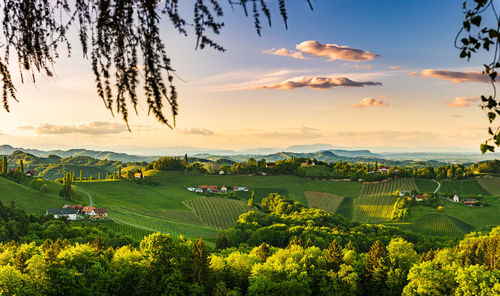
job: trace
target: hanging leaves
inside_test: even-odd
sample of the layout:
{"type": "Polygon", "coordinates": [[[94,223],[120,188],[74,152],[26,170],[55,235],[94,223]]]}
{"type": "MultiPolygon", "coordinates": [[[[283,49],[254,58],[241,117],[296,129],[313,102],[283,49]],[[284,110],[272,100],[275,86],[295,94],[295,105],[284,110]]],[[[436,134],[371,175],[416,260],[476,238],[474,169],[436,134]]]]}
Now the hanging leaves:
{"type": "MultiPolygon", "coordinates": [[[[148,114],[152,114],[160,122],[170,127],[175,126],[175,118],[178,113],[178,95],[174,82],[174,69],[167,53],[165,41],[161,39],[160,22],[165,17],[180,35],[188,36],[188,29],[193,29],[196,41],[195,48],[204,49],[208,47],[223,52],[225,48],[215,41],[211,35],[219,35],[224,24],[220,19],[224,16],[221,0],[192,0],[193,14],[191,21],[187,21],[180,13],[180,0],[72,0],[33,0],[29,1],[15,0],[2,0],[0,4],[3,15],[0,54],[0,74],[2,86],[2,102],[5,110],[9,112],[9,99],[17,100],[15,90],[8,61],[17,60],[22,83],[26,80],[36,81],[36,74],[53,77],[53,66],[60,57],[61,51],[70,58],[71,54],[71,44],[68,38],[70,28],[76,27],[84,58],[90,58],[98,95],[112,114],[120,114],[128,127],[129,105],[136,111],[139,103],[138,86],[143,86],[143,95],[148,107],[148,114]],[[165,106],[169,106],[171,118],[165,112],[165,106]]],[[[228,0],[231,7],[240,6],[247,16],[247,3],[252,1],[252,15],[256,32],[260,36],[262,29],[260,11],[271,26],[271,12],[268,6],[270,1],[260,0],[228,0]]],[[[278,5],[280,14],[287,27],[287,19],[285,0],[275,0],[278,5]]],[[[308,4],[312,8],[310,1],[306,0],[308,4]]]]}

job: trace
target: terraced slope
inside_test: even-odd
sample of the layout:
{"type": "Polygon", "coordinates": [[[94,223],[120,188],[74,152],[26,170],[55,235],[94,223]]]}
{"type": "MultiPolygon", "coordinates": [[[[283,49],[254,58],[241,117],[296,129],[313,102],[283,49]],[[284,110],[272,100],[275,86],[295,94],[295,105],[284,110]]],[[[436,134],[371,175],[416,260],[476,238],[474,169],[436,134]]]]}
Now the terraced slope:
{"type": "Polygon", "coordinates": [[[500,196],[500,177],[486,177],[475,180],[479,183],[479,184],[491,194],[496,196],[500,196]]]}

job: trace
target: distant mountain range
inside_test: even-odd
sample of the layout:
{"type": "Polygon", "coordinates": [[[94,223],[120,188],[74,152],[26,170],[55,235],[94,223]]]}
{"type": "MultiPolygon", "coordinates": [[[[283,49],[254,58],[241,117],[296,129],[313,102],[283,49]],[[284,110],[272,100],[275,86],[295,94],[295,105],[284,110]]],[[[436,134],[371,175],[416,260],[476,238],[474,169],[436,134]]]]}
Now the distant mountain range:
{"type": "Polygon", "coordinates": [[[9,145],[2,145],[0,148],[0,155],[9,155],[16,151],[21,151],[39,157],[47,157],[50,155],[54,155],[58,156],[62,158],[71,157],[86,156],[98,159],[104,160],[104,159],[116,161],[127,162],[131,162],[152,161],[157,159],[157,156],[144,156],[132,155],[124,153],[120,153],[109,151],[98,151],[83,149],[57,150],[53,150],[45,151],[34,149],[16,148],[9,145]]]}

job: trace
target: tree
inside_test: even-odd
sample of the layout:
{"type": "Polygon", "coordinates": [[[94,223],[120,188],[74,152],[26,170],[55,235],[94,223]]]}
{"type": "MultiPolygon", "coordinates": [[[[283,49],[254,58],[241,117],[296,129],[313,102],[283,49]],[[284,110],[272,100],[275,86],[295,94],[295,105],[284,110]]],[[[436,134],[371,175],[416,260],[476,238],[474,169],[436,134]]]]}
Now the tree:
{"type": "Polygon", "coordinates": [[[118,179],[121,179],[122,177],[122,168],[120,165],[118,168],[118,179]]]}
{"type": "Polygon", "coordinates": [[[194,282],[198,283],[201,285],[206,287],[209,286],[210,272],[209,261],[210,261],[209,257],[209,253],[203,240],[199,238],[195,243],[193,247],[193,254],[194,254],[192,266],[192,273],[194,282]]]}
{"type": "Polygon", "coordinates": [[[494,5],[494,0],[466,0],[463,4],[465,18],[462,24],[462,26],[455,39],[455,47],[460,50],[460,58],[470,60],[472,54],[478,54],[481,49],[493,52],[491,60],[484,64],[483,75],[487,75],[485,78],[490,80],[493,90],[493,95],[486,96],[482,94],[481,99],[483,104],[482,109],[486,111],[490,125],[488,129],[489,136],[484,143],[480,145],[480,149],[483,154],[489,151],[494,152],[496,147],[500,147],[500,124],[498,124],[498,117],[500,117],[500,103],[496,97],[496,87],[495,85],[498,72],[497,71],[500,66],[500,57],[497,52],[500,48],[500,33],[499,29],[500,17],[494,5]],[[483,24],[483,17],[486,19],[491,16],[496,20],[491,27],[483,24]],[[472,2],[472,8],[467,4],[472,2]],[[460,46],[458,41],[460,38],[460,46]],[[484,25],[481,29],[482,24],[484,25]]]}
{"type": "Polygon", "coordinates": [[[340,269],[340,265],[343,263],[343,259],[342,248],[337,242],[335,238],[330,244],[326,250],[324,252],[324,256],[329,268],[336,272],[340,269]]]}
{"type": "Polygon", "coordinates": [[[8,163],[7,156],[3,156],[2,166],[1,169],[1,173],[3,174],[7,174],[8,170],[8,163]]]}
{"type": "Polygon", "coordinates": [[[82,170],[80,170],[79,179],[79,181],[82,181],[83,179],[82,174],[82,170]]]}
{"type": "Polygon", "coordinates": [[[19,169],[22,174],[24,174],[24,168],[23,161],[24,160],[20,159],[19,169]]]}
{"type": "MultiPolygon", "coordinates": [[[[224,24],[221,20],[224,14],[221,0],[194,0],[192,21],[185,19],[181,14],[180,0],[137,0],[121,1],[117,0],[77,1],[30,1],[4,0],[2,40],[6,42],[0,62],[0,74],[3,85],[2,99],[5,111],[9,111],[9,99],[16,100],[16,92],[9,64],[9,55],[14,54],[23,81],[25,76],[35,79],[35,72],[52,78],[52,67],[62,54],[60,48],[67,48],[67,56],[71,55],[71,27],[76,26],[84,58],[90,56],[92,71],[95,77],[97,93],[111,113],[121,114],[128,127],[129,103],[136,113],[139,101],[137,90],[141,84],[144,88],[144,95],[148,108],[158,121],[171,127],[175,124],[175,117],[178,113],[177,92],[174,82],[174,69],[167,53],[160,28],[161,18],[165,17],[179,35],[188,36],[188,29],[193,28],[196,41],[195,48],[203,49],[208,47],[222,52],[226,50],[208,34],[219,35],[224,24]],[[168,119],[163,110],[165,104],[170,106],[172,121],[168,119]]],[[[248,17],[251,12],[257,33],[261,34],[263,17],[271,26],[271,12],[268,1],[246,0],[228,1],[231,8],[240,7],[248,17]]],[[[275,0],[279,7],[279,11],[286,28],[288,19],[285,0],[275,0]]],[[[312,8],[310,0],[304,0],[312,8]]]]}
{"type": "Polygon", "coordinates": [[[249,200],[248,201],[248,205],[249,207],[253,207],[254,205],[254,197],[255,193],[253,189],[251,195],[251,196],[249,200]]]}
{"type": "Polygon", "coordinates": [[[183,166],[186,168],[190,167],[189,166],[188,157],[186,153],[184,156],[183,162],[183,166]]]}
{"type": "Polygon", "coordinates": [[[70,173],[66,173],[64,176],[63,180],[63,184],[62,188],[59,193],[60,196],[65,198],[69,200],[70,198],[71,200],[72,188],[71,190],[72,182],[70,173]]]}
{"type": "Polygon", "coordinates": [[[268,244],[264,242],[257,248],[256,253],[256,254],[262,262],[265,262],[268,257],[271,256],[271,252],[268,244]]]}

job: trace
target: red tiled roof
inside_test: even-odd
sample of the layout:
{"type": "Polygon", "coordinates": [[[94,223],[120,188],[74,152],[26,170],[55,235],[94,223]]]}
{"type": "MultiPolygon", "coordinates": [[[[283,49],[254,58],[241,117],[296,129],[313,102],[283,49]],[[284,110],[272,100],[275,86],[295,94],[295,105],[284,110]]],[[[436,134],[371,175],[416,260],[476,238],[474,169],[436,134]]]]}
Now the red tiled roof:
{"type": "Polygon", "coordinates": [[[91,211],[97,209],[94,207],[85,206],[84,208],[83,206],[82,212],[86,212],[90,213],[91,211]]]}
{"type": "Polygon", "coordinates": [[[94,209],[94,213],[99,214],[103,214],[107,213],[107,210],[104,208],[96,208],[98,209],[94,209]]]}

